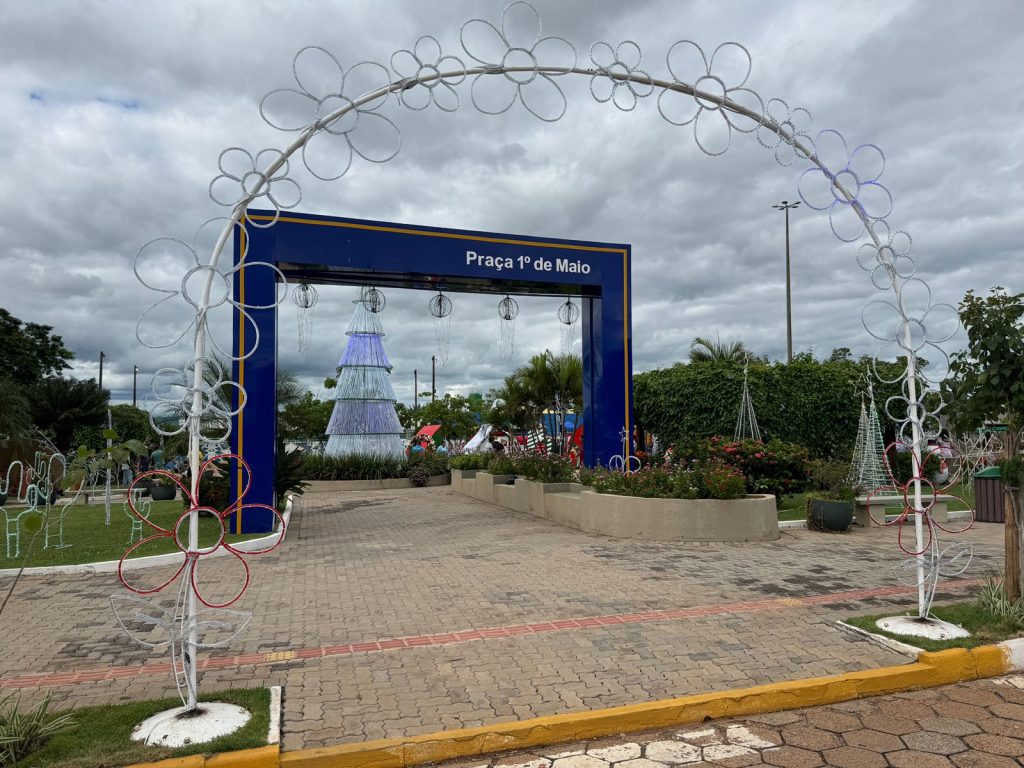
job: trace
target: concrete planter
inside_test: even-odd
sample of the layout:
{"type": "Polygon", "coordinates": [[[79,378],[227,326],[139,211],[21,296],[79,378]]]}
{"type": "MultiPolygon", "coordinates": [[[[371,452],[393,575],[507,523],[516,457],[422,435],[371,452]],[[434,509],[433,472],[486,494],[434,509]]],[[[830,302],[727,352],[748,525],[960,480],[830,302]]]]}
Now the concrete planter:
{"type": "Polygon", "coordinates": [[[597,493],[577,483],[539,483],[516,477],[514,485],[507,485],[508,476],[476,471],[474,479],[455,479],[453,470],[453,489],[473,498],[542,517],[562,525],[614,537],[659,541],[771,541],[779,537],[775,498],[771,495],[752,495],[730,501],[716,500],[649,499],[597,493]]]}
{"type": "MultiPolygon", "coordinates": [[[[392,479],[339,481],[311,481],[305,493],[375,490],[405,489],[416,487],[406,478],[396,478],[392,479]]],[[[429,477],[425,486],[436,486],[447,485],[451,483],[451,477],[447,474],[429,477]]]]}

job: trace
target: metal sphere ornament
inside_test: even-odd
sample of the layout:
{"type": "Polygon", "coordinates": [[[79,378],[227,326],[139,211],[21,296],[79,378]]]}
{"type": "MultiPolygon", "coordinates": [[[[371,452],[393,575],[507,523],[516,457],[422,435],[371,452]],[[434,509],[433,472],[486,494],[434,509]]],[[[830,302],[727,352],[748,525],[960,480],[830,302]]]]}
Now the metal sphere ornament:
{"type": "Polygon", "coordinates": [[[304,352],[308,350],[311,344],[312,332],[312,309],[318,302],[318,293],[315,287],[302,281],[292,292],[292,299],[297,308],[299,350],[304,352]]]}
{"type": "Polygon", "coordinates": [[[499,357],[509,362],[513,356],[514,348],[515,320],[519,313],[519,307],[517,301],[507,294],[499,303],[498,310],[500,321],[499,357]]]}
{"type": "Polygon", "coordinates": [[[450,344],[451,326],[451,315],[453,308],[452,301],[439,290],[437,294],[429,300],[428,305],[433,321],[438,352],[438,358],[443,366],[447,364],[450,344]]]}
{"type": "Polygon", "coordinates": [[[382,312],[386,307],[386,299],[382,291],[373,286],[364,290],[361,297],[361,300],[368,311],[375,314],[382,312]]]}
{"type": "Polygon", "coordinates": [[[560,323],[561,351],[563,355],[570,353],[575,339],[575,325],[578,321],[580,316],[580,309],[568,296],[566,300],[559,308],[557,312],[557,316],[560,323]]]}

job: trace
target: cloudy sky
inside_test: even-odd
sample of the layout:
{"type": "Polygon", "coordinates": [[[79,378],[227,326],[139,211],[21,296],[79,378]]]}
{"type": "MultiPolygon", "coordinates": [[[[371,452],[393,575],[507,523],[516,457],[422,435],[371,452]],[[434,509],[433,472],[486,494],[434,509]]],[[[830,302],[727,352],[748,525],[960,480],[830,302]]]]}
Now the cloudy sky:
{"type": "MultiPolygon", "coordinates": [[[[0,198],[0,304],[22,319],[52,324],[76,355],[74,376],[96,376],[100,349],[107,354],[104,377],[116,400],[130,399],[133,364],[140,367],[140,391],[154,369],[186,361],[189,349],[149,350],[135,340],[136,319],[156,297],[132,276],[132,257],[149,238],[172,235],[191,242],[200,223],[224,213],[206,194],[223,148],[285,147],[293,138],[264,124],[258,106],[266,91],[294,86],[291,58],[304,45],[324,46],[346,67],[364,59],[384,63],[423,34],[436,35],[445,51],[472,63],[459,46],[459,27],[472,16],[499,22],[503,4],[497,0],[336,0],[332,2],[48,2],[6,4],[0,29],[0,145],[5,149],[0,198]]],[[[564,119],[551,125],[530,116],[519,103],[501,117],[478,114],[463,83],[457,112],[411,111],[393,100],[380,108],[402,131],[402,152],[383,166],[357,161],[342,180],[321,182],[296,162],[291,174],[302,187],[301,211],[441,226],[633,244],[634,358],[639,371],[685,359],[690,341],[698,335],[740,340],[774,360],[785,356],[784,227],[772,203],[797,199],[797,167],[785,168],[751,135],[737,133],[721,158],[700,152],[691,129],[672,126],[659,114],[656,94],[628,113],[595,101],[585,75],[559,78],[569,104],[564,119]]],[[[666,53],[676,40],[690,39],[709,53],[726,40],[741,42],[754,59],[747,87],[812,113],[812,133],[835,128],[854,146],[873,142],[886,152],[883,182],[896,200],[888,223],[911,234],[918,274],[931,283],[937,301],[957,302],[968,288],[986,292],[995,283],[1020,291],[1024,210],[1024,91],[1017,87],[1024,64],[1024,4],[1014,0],[867,2],[728,0],[536,0],[547,34],[564,36],[577,48],[580,66],[589,66],[592,42],[634,40],[642,50],[640,69],[667,79],[666,53]]],[[[856,261],[858,243],[844,245],[831,234],[828,215],[802,207],[792,214],[794,346],[820,356],[841,345],[866,354],[877,346],[861,327],[861,307],[879,295],[856,261]]],[[[498,356],[497,297],[456,294],[449,363],[438,371],[439,392],[485,391],[530,355],[559,345],[558,300],[522,297],[512,364],[498,356]]],[[[313,315],[314,343],[307,353],[298,352],[296,310],[289,296],[279,317],[281,364],[296,369],[316,392],[342,351],[355,287],[323,287],[313,315]]],[[[413,368],[426,375],[435,346],[426,293],[392,290],[384,319],[398,397],[411,402],[413,368]]],[[[160,318],[157,333],[176,335],[174,318],[160,318]]],[[[721,72],[731,88],[735,72],[721,72]]]]}

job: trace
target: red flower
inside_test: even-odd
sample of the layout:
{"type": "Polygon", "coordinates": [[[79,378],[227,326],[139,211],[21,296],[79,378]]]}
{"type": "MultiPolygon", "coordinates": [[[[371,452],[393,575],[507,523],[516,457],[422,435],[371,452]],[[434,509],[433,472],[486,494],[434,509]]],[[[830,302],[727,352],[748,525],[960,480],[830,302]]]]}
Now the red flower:
{"type": "Polygon", "coordinates": [[[250,582],[250,571],[242,552],[225,541],[226,530],[225,519],[232,514],[248,509],[263,509],[271,511],[280,521],[280,535],[271,546],[258,550],[245,550],[243,554],[254,555],[267,553],[278,547],[284,538],[285,522],[279,511],[265,504],[244,504],[243,500],[251,485],[251,471],[246,462],[239,456],[231,454],[209,457],[199,468],[199,479],[208,470],[212,473],[220,472],[213,463],[221,459],[236,459],[245,469],[246,483],[236,502],[222,511],[200,505],[181,481],[180,477],[163,470],[154,470],[137,475],[130,486],[128,496],[131,511],[137,518],[158,532],[141,540],[129,548],[122,557],[118,566],[118,578],[127,589],[141,595],[152,594],[160,591],[173,582],[184,571],[190,560],[194,561],[190,570],[190,586],[199,601],[205,606],[211,608],[223,608],[235,603],[242,595],[250,582]],[[181,564],[171,577],[157,587],[149,589],[136,588],[127,582],[123,570],[124,563],[134,551],[147,543],[162,538],[172,538],[183,557],[181,564]],[[189,502],[188,508],[179,516],[172,530],[163,528],[139,513],[134,504],[135,493],[131,493],[141,479],[156,477],[168,478],[181,489],[183,498],[189,502]],[[244,569],[244,582],[234,597],[223,603],[213,603],[204,599],[196,583],[196,574],[200,558],[212,554],[222,547],[240,561],[244,569]],[[188,543],[181,539],[183,523],[190,519],[191,512],[211,512],[221,528],[217,543],[210,547],[189,551],[188,543]]]}

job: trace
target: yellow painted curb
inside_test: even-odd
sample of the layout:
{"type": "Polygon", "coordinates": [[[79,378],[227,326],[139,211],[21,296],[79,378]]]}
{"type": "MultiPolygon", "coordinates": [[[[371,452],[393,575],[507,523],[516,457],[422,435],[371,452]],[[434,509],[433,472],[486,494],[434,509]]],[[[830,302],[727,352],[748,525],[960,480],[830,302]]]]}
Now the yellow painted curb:
{"type": "Polygon", "coordinates": [[[921,654],[917,663],[685,697],[605,709],[543,717],[525,721],[454,730],[399,739],[390,739],[281,753],[280,768],[400,768],[491,753],[596,738],[614,734],[651,730],[713,719],[808,707],[999,675],[1009,671],[1009,655],[1000,646],[985,646],[973,649],[957,649],[921,654]]]}
{"type": "Polygon", "coordinates": [[[128,768],[278,768],[280,764],[280,748],[278,744],[263,747],[216,754],[210,756],[196,755],[168,759],[129,766],[128,768]]]}

